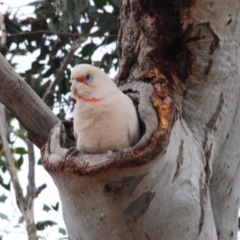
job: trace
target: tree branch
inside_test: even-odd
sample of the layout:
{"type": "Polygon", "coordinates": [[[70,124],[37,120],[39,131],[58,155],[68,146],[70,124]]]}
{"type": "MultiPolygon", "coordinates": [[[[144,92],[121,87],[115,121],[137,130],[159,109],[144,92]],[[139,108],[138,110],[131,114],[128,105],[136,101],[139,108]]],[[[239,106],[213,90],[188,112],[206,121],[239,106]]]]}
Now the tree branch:
{"type": "Polygon", "coordinates": [[[35,196],[37,196],[48,186],[46,184],[42,184],[41,186],[36,189],[35,196]]]}
{"type": "Polygon", "coordinates": [[[31,141],[27,138],[28,155],[29,162],[28,169],[28,182],[27,191],[27,195],[33,195],[33,194],[35,190],[35,167],[34,169],[35,162],[35,158],[33,145],[31,141]]]}
{"type": "Polygon", "coordinates": [[[37,239],[36,230],[34,222],[31,216],[29,216],[28,209],[26,209],[25,204],[25,200],[22,193],[23,191],[20,185],[20,184],[15,166],[14,161],[14,159],[11,153],[11,151],[9,147],[6,135],[6,130],[5,121],[6,123],[5,116],[5,111],[4,107],[0,102],[0,135],[2,140],[3,148],[4,148],[7,167],[11,177],[11,181],[13,185],[18,206],[20,211],[23,215],[23,217],[26,223],[27,227],[28,236],[32,238],[33,239],[37,239]]]}
{"type": "Polygon", "coordinates": [[[65,57],[59,70],[55,79],[48,88],[45,93],[42,99],[47,104],[50,99],[50,98],[54,92],[55,87],[60,83],[63,78],[65,69],[67,68],[67,66],[70,62],[74,54],[74,53],[86,39],[87,38],[80,38],[76,40],[75,40],[67,55],[65,57]]]}
{"type": "Polygon", "coordinates": [[[10,38],[24,36],[29,35],[44,34],[57,35],[70,36],[75,37],[79,36],[79,33],[73,33],[63,32],[59,32],[53,33],[52,31],[44,30],[39,30],[37,31],[28,31],[16,33],[13,33],[8,36],[8,38],[10,38]]]}
{"type": "MultiPolygon", "coordinates": [[[[32,208],[33,210],[32,202],[33,204],[33,199],[37,197],[41,192],[43,190],[48,186],[45,184],[41,185],[40,187],[36,188],[35,183],[35,160],[34,149],[33,144],[30,139],[27,138],[28,156],[29,163],[28,168],[28,179],[27,194],[25,198],[26,206],[26,207],[30,209],[32,208]]],[[[32,209],[32,217],[34,216],[33,211],[32,209]]]]}
{"type": "Polygon", "coordinates": [[[1,40],[1,48],[5,47],[7,38],[6,29],[5,23],[4,14],[0,13],[0,24],[2,33],[1,40]]]}
{"type": "Polygon", "coordinates": [[[35,185],[35,160],[33,143],[27,137],[27,141],[28,155],[28,178],[27,193],[25,199],[25,208],[28,212],[32,222],[34,222],[34,215],[33,200],[35,197],[36,188],[35,185]]]}
{"type": "Polygon", "coordinates": [[[40,149],[46,142],[51,129],[59,120],[52,112],[48,107],[31,88],[15,71],[4,58],[0,53],[0,66],[1,64],[0,73],[0,100],[15,116],[23,125],[28,132],[28,136],[33,143],[40,149]]]}

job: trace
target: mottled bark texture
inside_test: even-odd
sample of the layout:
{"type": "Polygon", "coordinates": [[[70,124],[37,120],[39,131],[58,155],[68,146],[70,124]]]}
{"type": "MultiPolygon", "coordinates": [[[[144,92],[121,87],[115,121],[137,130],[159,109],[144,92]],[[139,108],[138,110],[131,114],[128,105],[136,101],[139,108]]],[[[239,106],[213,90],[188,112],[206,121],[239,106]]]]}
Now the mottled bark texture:
{"type": "Polygon", "coordinates": [[[124,92],[132,96],[137,107],[142,124],[143,137],[135,147],[119,152],[110,152],[98,155],[83,155],[75,149],[71,123],[58,124],[53,130],[47,144],[43,150],[43,164],[54,180],[59,190],[63,208],[64,217],[71,240],[105,239],[122,240],[144,239],[179,240],[193,239],[204,240],[237,239],[237,220],[239,204],[240,152],[238,145],[240,118],[239,106],[240,102],[240,73],[237,67],[239,61],[238,40],[240,36],[239,10],[240,2],[235,0],[213,2],[205,0],[190,1],[186,0],[123,0],[119,20],[119,37],[118,42],[119,72],[115,80],[124,92]]]}

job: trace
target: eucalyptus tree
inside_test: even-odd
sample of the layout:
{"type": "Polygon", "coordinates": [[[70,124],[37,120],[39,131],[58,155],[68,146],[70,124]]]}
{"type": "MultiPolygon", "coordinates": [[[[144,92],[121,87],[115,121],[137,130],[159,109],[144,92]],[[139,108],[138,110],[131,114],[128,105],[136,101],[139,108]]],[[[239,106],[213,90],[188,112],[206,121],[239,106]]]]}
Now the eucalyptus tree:
{"type": "MultiPolygon", "coordinates": [[[[33,119],[31,124],[26,124],[23,114],[19,114],[18,119],[22,122],[29,133],[29,137],[37,146],[42,148],[43,165],[52,177],[58,189],[63,207],[63,214],[70,239],[212,239],[237,239],[237,225],[239,202],[239,178],[240,154],[238,146],[239,124],[239,104],[240,78],[237,65],[239,61],[238,40],[240,32],[239,17],[240,4],[237,0],[212,2],[201,0],[192,1],[156,0],[143,1],[137,0],[122,0],[119,18],[118,43],[117,49],[119,70],[114,80],[124,93],[132,97],[138,111],[142,127],[142,137],[135,147],[121,151],[110,151],[105,154],[83,154],[76,150],[71,121],[60,122],[47,108],[39,113],[38,119],[50,119],[44,127],[33,119]],[[35,123],[42,129],[34,133],[35,123]],[[55,125],[51,132],[48,130],[55,125]]],[[[20,87],[27,84],[14,74],[10,74],[13,70],[6,65],[0,72],[1,100],[14,114],[19,113],[12,106],[22,109],[13,92],[6,91],[6,79],[12,82],[21,93],[20,87]]],[[[43,102],[34,95],[34,100],[44,107],[43,102]]],[[[34,113],[36,104],[29,106],[30,113],[34,113]]],[[[32,97],[27,96],[22,98],[22,104],[32,97]]],[[[34,93],[29,89],[29,95],[34,93]]],[[[81,33],[79,39],[84,37],[81,33]]]]}

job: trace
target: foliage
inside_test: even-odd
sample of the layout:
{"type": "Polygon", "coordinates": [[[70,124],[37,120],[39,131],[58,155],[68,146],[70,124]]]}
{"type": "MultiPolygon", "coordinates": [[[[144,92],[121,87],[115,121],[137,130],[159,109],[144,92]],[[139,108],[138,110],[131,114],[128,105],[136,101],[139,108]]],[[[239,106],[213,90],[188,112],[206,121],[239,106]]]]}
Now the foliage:
{"type": "MultiPolygon", "coordinates": [[[[88,63],[92,63],[92,55],[98,50],[102,49],[103,53],[102,59],[98,58],[96,64],[103,68],[108,72],[111,67],[117,67],[117,61],[112,62],[116,57],[115,44],[113,49],[106,51],[108,45],[116,42],[117,30],[117,20],[119,9],[119,1],[94,0],[95,6],[86,0],[73,0],[69,1],[55,0],[46,0],[33,2],[27,5],[35,7],[34,14],[23,18],[18,18],[7,11],[5,20],[7,33],[8,33],[6,46],[1,51],[9,60],[12,65],[16,65],[12,56],[21,55],[27,55],[31,53],[37,57],[31,63],[25,71],[20,73],[23,77],[41,97],[42,97],[54,78],[69,50],[74,41],[80,37],[86,39],[71,60],[71,65],[75,65],[83,62],[88,63]]],[[[57,101],[60,110],[64,104],[69,104],[70,100],[65,96],[69,91],[70,84],[69,81],[70,65],[64,71],[63,77],[55,94],[50,97],[49,106],[53,106],[57,101]]]]}
{"type": "Polygon", "coordinates": [[[46,221],[42,221],[37,223],[36,226],[37,230],[41,231],[45,229],[46,227],[56,225],[56,223],[52,221],[48,221],[50,220],[46,221]]]}
{"type": "MultiPolygon", "coordinates": [[[[46,101],[48,105],[61,120],[67,118],[72,109],[72,100],[69,93],[70,85],[69,78],[71,66],[81,63],[90,63],[98,66],[109,72],[112,68],[116,69],[118,64],[116,53],[117,27],[117,20],[121,3],[121,0],[40,0],[29,3],[27,6],[32,8],[31,13],[25,14],[26,8],[22,7],[21,9],[9,8],[5,14],[5,21],[7,37],[6,44],[0,46],[1,53],[5,56],[8,61],[29,84],[40,97],[44,98],[46,92],[54,82],[57,83],[50,95],[50,99],[46,101]],[[80,39],[81,40],[78,48],[72,56],[69,53],[73,44],[74,44],[80,39]],[[58,72],[62,73],[57,81],[56,81],[58,72]],[[67,65],[62,64],[67,59],[67,65]]],[[[23,127],[19,124],[11,113],[7,112],[6,118],[7,130],[7,137],[16,169],[19,173],[28,161],[28,151],[26,143],[27,136],[23,127]]],[[[8,196],[1,193],[10,191],[12,187],[7,165],[6,160],[5,151],[0,137],[0,204],[5,204],[8,200],[8,196]]],[[[38,231],[50,228],[56,224],[53,220],[46,219],[35,224],[38,231]]],[[[47,214],[53,211],[59,212],[59,202],[54,205],[50,205],[46,202],[43,206],[43,211],[47,214]]],[[[0,220],[11,221],[13,216],[7,215],[0,213],[0,220]]],[[[21,215],[16,226],[24,226],[24,220],[21,215]]],[[[58,232],[62,235],[67,235],[64,228],[58,227],[58,232]]],[[[0,240],[5,235],[0,228],[0,240]]],[[[27,189],[23,189],[24,194],[27,189]]]]}

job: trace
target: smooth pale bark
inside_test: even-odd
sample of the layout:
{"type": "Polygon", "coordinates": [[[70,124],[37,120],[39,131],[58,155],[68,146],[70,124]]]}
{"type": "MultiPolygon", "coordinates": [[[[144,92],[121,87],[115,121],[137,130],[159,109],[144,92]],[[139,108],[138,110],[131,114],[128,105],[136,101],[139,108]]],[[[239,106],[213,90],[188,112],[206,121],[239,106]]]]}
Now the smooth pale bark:
{"type": "MultiPolygon", "coordinates": [[[[64,218],[70,239],[161,239],[217,239],[209,198],[205,203],[203,209],[200,204],[200,190],[204,180],[201,175],[205,172],[201,161],[196,164],[191,164],[192,159],[197,161],[201,154],[195,145],[196,141],[185,123],[179,119],[173,127],[170,142],[164,156],[155,158],[147,164],[141,166],[122,168],[112,164],[112,168],[92,174],[87,172],[88,168],[97,169],[99,164],[103,166],[103,156],[82,155],[76,152],[69,158],[67,149],[61,149],[59,143],[59,127],[55,127],[55,136],[49,144],[50,148],[46,149],[45,156],[48,160],[44,163],[48,168],[58,188],[63,207],[64,218]],[[199,222],[202,216],[202,211],[206,212],[204,224],[199,233],[199,222]],[[181,170],[177,171],[177,164],[182,161],[181,170]],[[54,170],[49,168],[54,166],[54,170]]],[[[109,154],[104,161],[114,161],[114,156],[109,154]]]]}
{"type": "MultiPolygon", "coordinates": [[[[63,129],[59,126],[55,128],[51,139],[44,149],[44,165],[53,178],[58,188],[63,206],[64,217],[70,239],[150,239],[173,240],[199,239],[203,240],[228,239],[237,239],[237,220],[239,204],[239,167],[240,163],[239,152],[240,117],[238,108],[240,99],[240,76],[237,66],[239,62],[239,38],[240,34],[239,15],[239,1],[229,1],[156,1],[152,0],[146,4],[140,1],[123,1],[120,17],[120,30],[119,43],[120,71],[116,79],[119,84],[123,84],[127,81],[143,80],[151,82],[155,88],[155,93],[150,97],[159,118],[158,127],[144,148],[135,147],[123,153],[109,153],[101,155],[84,155],[73,149],[66,149],[72,144],[60,141],[63,129]],[[150,154],[149,149],[153,152],[150,160],[150,154]]],[[[146,125],[147,120],[143,116],[142,120],[146,125]]]]}
{"type": "MultiPolygon", "coordinates": [[[[203,149],[208,170],[204,169],[207,175],[207,188],[210,184],[210,197],[212,206],[215,225],[218,239],[237,239],[238,223],[238,214],[240,193],[239,189],[240,177],[240,156],[239,141],[240,127],[239,123],[240,117],[239,113],[240,95],[240,74],[239,70],[240,56],[239,47],[240,25],[240,1],[219,1],[215,2],[205,1],[196,1],[196,3],[192,8],[190,14],[193,18],[189,17],[184,20],[185,28],[191,21],[195,29],[192,33],[192,36],[199,34],[203,38],[195,43],[187,43],[188,47],[193,48],[197,57],[194,62],[195,68],[188,82],[187,88],[183,100],[183,116],[199,145],[199,149],[203,149]],[[220,43],[214,52],[213,47],[218,37],[220,43]]],[[[205,196],[209,200],[209,193],[205,196]]]]}

